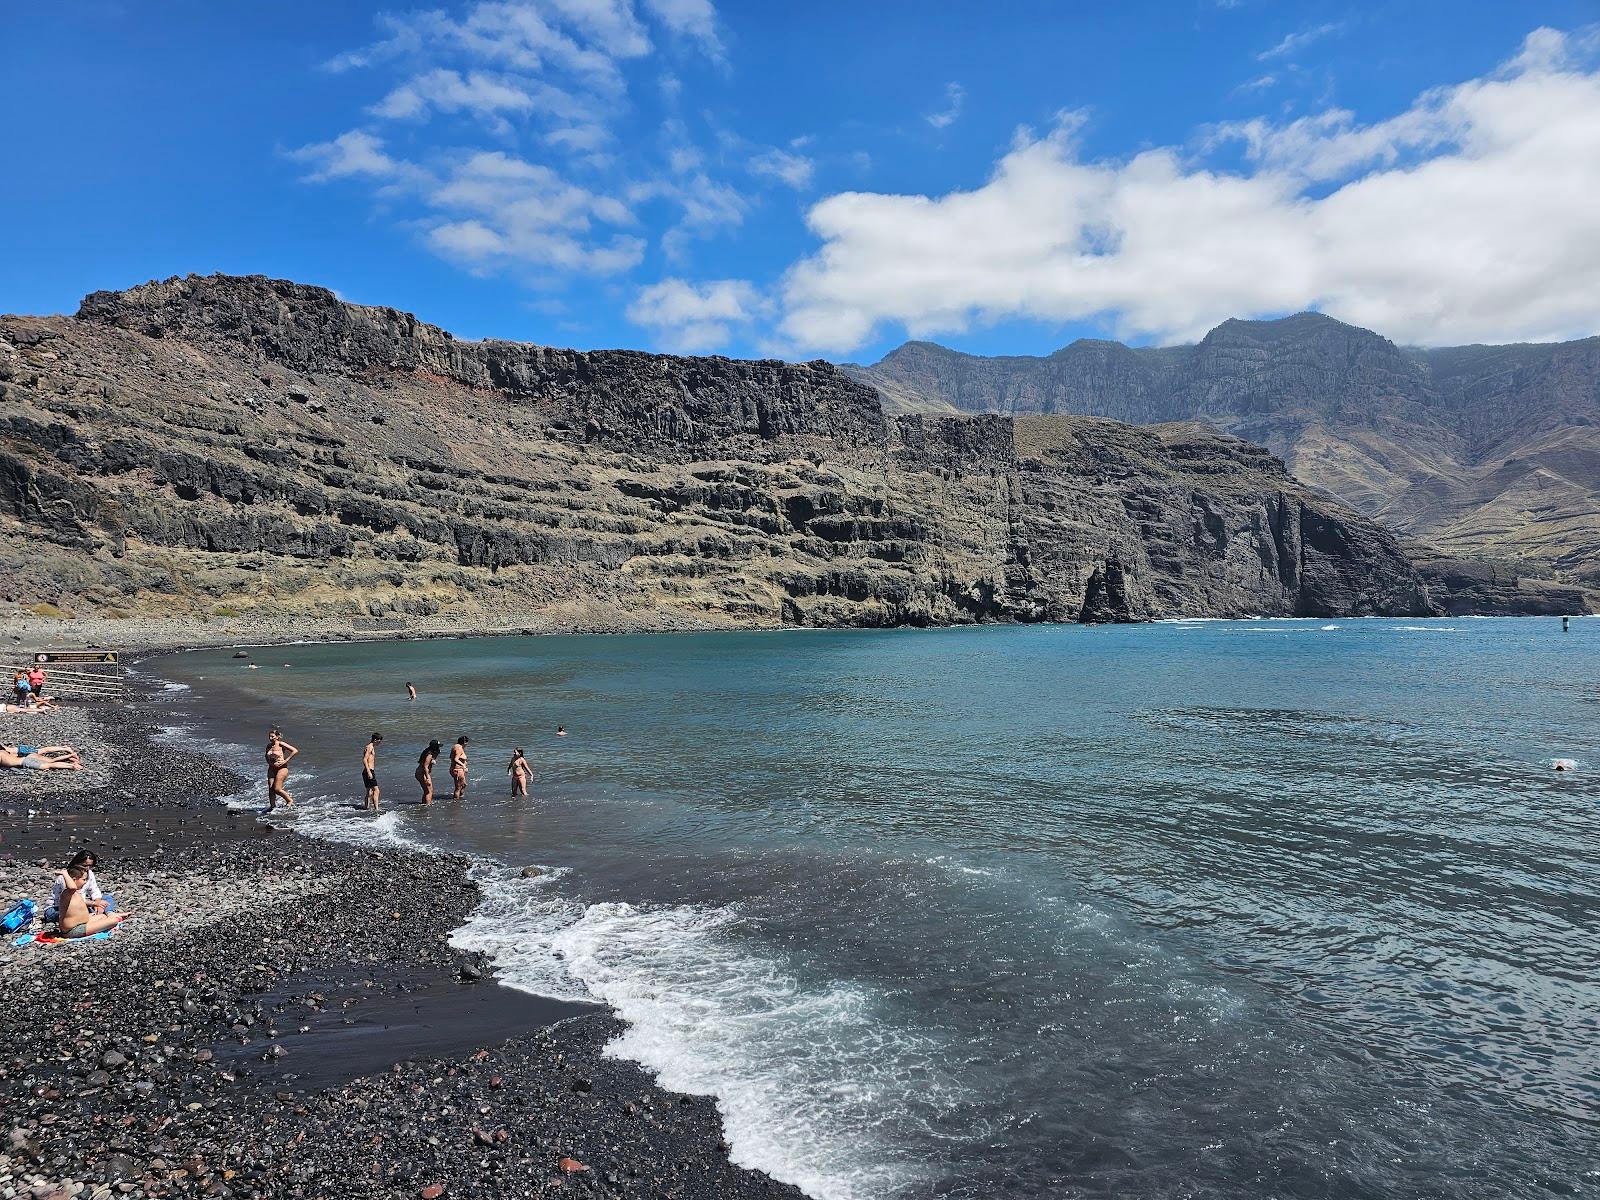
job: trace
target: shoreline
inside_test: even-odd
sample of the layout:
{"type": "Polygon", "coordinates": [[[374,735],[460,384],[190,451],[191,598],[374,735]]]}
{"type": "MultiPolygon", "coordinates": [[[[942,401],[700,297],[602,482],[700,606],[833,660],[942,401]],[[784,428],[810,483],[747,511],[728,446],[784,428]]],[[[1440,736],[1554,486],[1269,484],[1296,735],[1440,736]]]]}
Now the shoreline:
{"type": "MultiPolygon", "coordinates": [[[[72,740],[93,766],[82,772],[9,773],[0,783],[0,900],[48,898],[52,870],[82,844],[97,850],[103,884],[133,916],[111,940],[52,946],[0,944],[10,1002],[0,1007],[0,1093],[5,1099],[8,1140],[0,1144],[0,1194],[97,1197],[186,1195],[495,1196],[563,1188],[599,1196],[766,1197],[805,1200],[802,1191],[731,1163],[714,1098],[666,1092],[642,1066],[603,1053],[623,1026],[605,1006],[545,999],[496,983],[486,959],[450,948],[449,937],[480,902],[461,855],[357,849],[265,824],[220,802],[250,783],[199,753],[161,743],[143,709],[72,706],[27,719],[29,740],[72,740]]],[[[169,644],[130,651],[130,663],[176,647],[169,644]]]]}
{"type": "MultiPolygon", "coordinates": [[[[188,617],[127,618],[88,617],[46,618],[18,612],[5,614],[5,628],[10,637],[10,647],[0,648],[0,662],[5,661],[4,649],[28,654],[52,648],[116,650],[128,665],[161,654],[220,648],[249,649],[304,644],[455,640],[502,637],[658,635],[723,632],[762,633],[906,630],[910,632],[1064,624],[1094,628],[1094,622],[973,622],[927,625],[868,626],[748,625],[687,621],[549,622],[468,623],[456,628],[354,629],[350,618],[317,620],[287,618],[252,626],[212,628],[209,619],[188,617]]],[[[1232,621],[1317,622],[1363,620],[1543,619],[1560,619],[1544,613],[1466,614],[1395,618],[1370,615],[1335,617],[1242,616],[1238,617],[1194,616],[1154,618],[1130,624],[1153,625],[1232,621]]],[[[1567,614],[1573,620],[1600,618],[1600,612],[1567,614]]]]}

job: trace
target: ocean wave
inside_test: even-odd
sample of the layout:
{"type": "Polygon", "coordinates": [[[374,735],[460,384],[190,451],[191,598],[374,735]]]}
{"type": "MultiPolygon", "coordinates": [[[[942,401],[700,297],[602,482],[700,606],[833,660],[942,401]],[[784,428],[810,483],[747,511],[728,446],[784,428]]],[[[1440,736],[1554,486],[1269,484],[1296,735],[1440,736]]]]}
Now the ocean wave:
{"type": "Polygon", "coordinates": [[[630,1026],[606,1051],[643,1063],[668,1089],[716,1096],[735,1162],[791,1182],[822,1200],[876,1200],[931,1181],[928,1169],[891,1151],[898,1138],[873,1136],[881,1126],[906,1119],[911,1108],[951,1110],[961,1102],[960,1088],[928,1068],[940,1055],[920,1034],[896,1026],[863,989],[840,982],[808,986],[779,962],[744,945],[735,933],[741,919],[737,907],[640,907],[613,901],[589,906],[579,919],[555,932],[551,943],[567,972],[619,1014],[630,1026]]]}

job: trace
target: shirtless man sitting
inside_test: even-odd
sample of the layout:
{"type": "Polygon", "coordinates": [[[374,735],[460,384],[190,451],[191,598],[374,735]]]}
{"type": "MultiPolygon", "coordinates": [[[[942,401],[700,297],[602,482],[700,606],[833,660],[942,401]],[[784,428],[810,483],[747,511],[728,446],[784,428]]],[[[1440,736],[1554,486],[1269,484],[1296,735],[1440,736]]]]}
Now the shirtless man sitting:
{"type": "Polygon", "coordinates": [[[91,912],[83,891],[90,872],[84,864],[77,864],[57,874],[62,886],[59,904],[58,928],[66,938],[87,937],[115,927],[129,914],[91,912]]]}

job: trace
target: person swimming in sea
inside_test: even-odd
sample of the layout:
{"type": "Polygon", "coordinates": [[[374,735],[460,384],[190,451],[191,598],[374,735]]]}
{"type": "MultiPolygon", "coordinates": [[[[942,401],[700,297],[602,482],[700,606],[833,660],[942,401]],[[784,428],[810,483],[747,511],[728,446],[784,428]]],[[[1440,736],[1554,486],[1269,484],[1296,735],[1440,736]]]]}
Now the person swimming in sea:
{"type": "Polygon", "coordinates": [[[556,736],[561,737],[568,736],[563,725],[558,725],[556,736]]]}
{"type": "Polygon", "coordinates": [[[376,775],[376,753],[384,738],[380,732],[373,732],[364,750],[363,757],[362,780],[366,793],[364,807],[375,813],[379,811],[380,789],[376,775]]]}
{"type": "Polygon", "coordinates": [[[521,747],[517,747],[508,765],[508,773],[512,780],[512,797],[526,797],[528,793],[528,783],[531,776],[531,768],[524,756],[524,752],[521,747]]]}
{"type": "Polygon", "coordinates": [[[417,691],[413,683],[408,680],[405,685],[409,700],[414,702],[417,698],[417,691]]]}
{"type": "Polygon", "coordinates": [[[442,749],[441,743],[436,739],[431,741],[419,757],[415,777],[422,790],[422,804],[426,805],[431,804],[433,797],[432,769],[442,749]]]}
{"type": "Polygon", "coordinates": [[[468,774],[468,761],[466,748],[469,738],[465,735],[461,735],[451,748],[451,758],[449,772],[454,782],[453,800],[462,800],[466,789],[468,774]]]}
{"type": "Polygon", "coordinates": [[[273,728],[269,733],[265,756],[269,806],[267,812],[274,811],[280,798],[286,807],[294,807],[293,797],[286,791],[289,763],[299,752],[295,746],[282,739],[279,729],[273,728]]]}

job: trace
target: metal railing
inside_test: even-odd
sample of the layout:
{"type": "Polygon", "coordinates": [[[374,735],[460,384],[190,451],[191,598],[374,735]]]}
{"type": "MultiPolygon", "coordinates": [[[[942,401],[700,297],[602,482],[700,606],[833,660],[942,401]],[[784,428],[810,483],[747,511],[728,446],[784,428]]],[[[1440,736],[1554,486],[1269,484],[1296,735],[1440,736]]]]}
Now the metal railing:
{"type": "Polygon", "coordinates": [[[42,652],[28,656],[27,661],[8,663],[0,667],[0,699],[13,700],[12,682],[19,671],[27,671],[37,664],[46,672],[43,690],[44,697],[120,702],[126,699],[126,686],[123,668],[114,652],[77,653],[42,652]]]}

